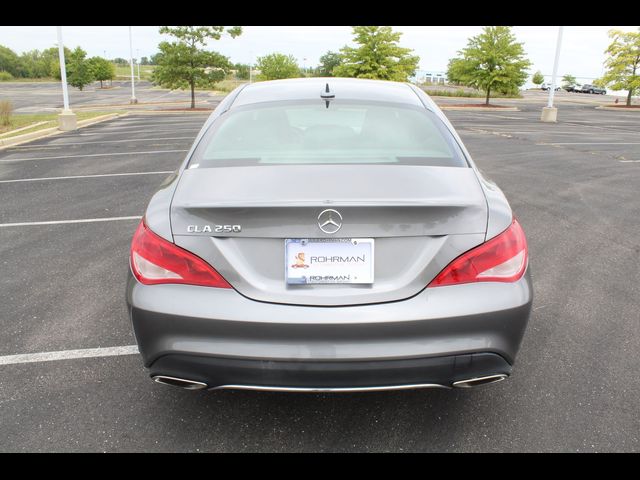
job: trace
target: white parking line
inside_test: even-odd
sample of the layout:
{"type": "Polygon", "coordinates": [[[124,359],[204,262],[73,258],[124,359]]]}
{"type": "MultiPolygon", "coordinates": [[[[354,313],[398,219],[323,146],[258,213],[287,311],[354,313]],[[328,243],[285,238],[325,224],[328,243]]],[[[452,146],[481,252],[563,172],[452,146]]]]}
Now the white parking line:
{"type": "Polygon", "coordinates": [[[150,99],[146,101],[151,102],[157,101],[160,98],[173,94],[176,91],[174,90],[169,90],[169,91],[162,94],[158,96],[150,98],[150,99]]]}
{"type": "Polygon", "coordinates": [[[160,129],[150,128],[142,130],[134,130],[112,131],[104,131],[93,133],[88,133],[66,134],[62,137],[58,138],[72,138],[78,136],[80,137],[85,136],[108,135],[122,134],[124,133],[129,134],[148,133],[169,132],[188,131],[195,132],[199,131],[201,127],[193,127],[189,128],[160,129]]]}
{"type": "Polygon", "coordinates": [[[20,150],[31,149],[33,150],[42,149],[61,148],[66,146],[99,144],[116,143],[123,143],[143,141],[174,140],[193,140],[194,136],[189,136],[187,137],[142,138],[127,139],[123,140],[111,140],[83,142],[78,142],[60,143],[49,145],[42,145],[30,146],[28,145],[12,147],[11,150],[15,150],[22,149],[20,150]]]}
{"type": "Polygon", "coordinates": [[[130,115],[125,117],[120,117],[117,123],[114,122],[112,125],[137,123],[152,124],[158,124],[165,123],[163,124],[188,123],[204,123],[203,115],[193,115],[189,116],[188,114],[177,117],[175,115],[170,117],[151,117],[148,115],[139,116],[135,117],[130,115]]]}
{"type": "Polygon", "coordinates": [[[6,180],[0,180],[0,183],[6,183],[29,182],[39,181],[62,180],[73,179],[94,178],[107,177],[126,176],[149,175],[169,174],[173,171],[154,171],[150,172],[134,172],[122,173],[102,174],[84,175],[70,176],[50,177],[30,178],[6,180]]]}
{"type": "Polygon", "coordinates": [[[167,150],[145,151],[140,151],[112,153],[85,154],[81,155],[52,156],[29,158],[21,158],[0,160],[0,163],[9,163],[29,161],[33,161],[55,159],[77,158],[100,157],[106,156],[141,155],[184,152],[189,151],[186,149],[179,149],[177,150],[167,150]]]}
{"type": "Polygon", "coordinates": [[[89,358],[113,356],[132,355],[140,353],[136,345],[123,346],[70,350],[23,354],[0,356],[0,365],[6,365],[61,360],[85,358],[89,358]]]}
{"type": "MultiPolygon", "coordinates": [[[[125,133],[134,128],[148,127],[152,130],[155,131],[154,127],[168,129],[175,124],[165,123],[158,124],[144,123],[138,123],[127,125],[115,125],[111,127],[94,128],[87,131],[92,132],[92,131],[109,132],[118,132],[125,133]]],[[[178,128],[191,128],[195,129],[203,126],[204,122],[192,123],[194,124],[181,123],[178,125],[174,125],[178,128]]]]}
{"type": "Polygon", "coordinates": [[[627,130],[620,127],[616,125],[591,125],[583,123],[578,123],[566,122],[565,125],[570,126],[575,126],[581,128],[591,128],[599,130],[604,130],[610,133],[613,129],[613,133],[637,133],[637,130],[627,130]]]}
{"type": "Polygon", "coordinates": [[[549,130],[545,130],[541,129],[537,130],[514,130],[514,131],[506,129],[504,126],[496,125],[477,125],[469,124],[458,128],[458,130],[469,130],[473,128],[483,128],[499,129],[505,132],[503,133],[525,134],[548,135],[585,135],[592,136],[595,134],[592,132],[569,131],[549,130]]]}
{"type": "Polygon", "coordinates": [[[621,163],[636,163],[640,162],[640,160],[620,160],[621,163]]]}
{"type": "Polygon", "coordinates": [[[115,123],[104,124],[98,127],[99,123],[86,128],[90,128],[92,130],[100,129],[101,130],[121,130],[133,127],[134,126],[163,126],[167,127],[172,126],[182,127],[191,126],[200,126],[204,125],[205,121],[197,119],[196,120],[164,121],[152,121],[136,120],[126,121],[122,120],[115,123]]]}
{"type": "Polygon", "coordinates": [[[565,142],[561,143],[555,142],[549,144],[554,145],[640,145],[640,142],[565,142]]]}
{"type": "Polygon", "coordinates": [[[68,224],[83,223],[104,222],[115,221],[128,220],[141,219],[143,216],[125,216],[123,217],[113,217],[101,218],[83,219],[67,220],[49,221],[31,222],[9,223],[0,224],[0,228],[7,227],[36,226],[39,225],[47,225],[68,224]]]}
{"type": "Polygon", "coordinates": [[[155,124],[160,123],[185,123],[204,122],[204,116],[211,113],[209,112],[202,112],[205,114],[188,114],[182,113],[178,116],[170,113],[166,116],[155,114],[151,115],[147,113],[143,113],[139,115],[135,116],[131,112],[128,116],[118,118],[123,123],[133,123],[137,122],[146,123],[146,122],[155,124]]]}

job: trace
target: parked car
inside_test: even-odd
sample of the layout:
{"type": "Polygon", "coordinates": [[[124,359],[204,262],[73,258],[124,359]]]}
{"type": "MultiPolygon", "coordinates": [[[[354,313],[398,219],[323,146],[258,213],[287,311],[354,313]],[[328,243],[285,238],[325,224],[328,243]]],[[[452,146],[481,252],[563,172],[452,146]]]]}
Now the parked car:
{"type": "MultiPolygon", "coordinates": [[[[552,84],[550,83],[544,83],[541,85],[541,89],[544,91],[548,91],[552,86],[552,84]]],[[[554,90],[556,91],[560,91],[561,90],[561,86],[557,85],[556,86],[554,90]]]]}
{"type": "Polygon", "coordinates": [[[238,87],[225,98],[206,121],[183,162],[152,197],[131,242],[126,301],[142,360],[154,381],[193,390],[228,388],[286,391],[367,391],[414,388],[467,388],[499,381],[509,377],[527,325],[533,296],[526,237],[501,190],[480,172],[450,122],[428,95],[412,84],[360,79],[306,78],[252,83],[238,87]]]}
{"type": "Polygon", "coordinates": [[[576,92],[576,93],[580,92],[581,88],[581,86],[577,84],[566,84],[568,85],[563,85],[563,87],[562,88],[568,92],[576,92]]]}
{"type": "Polygon", "coordinates": [[[594,85],[590,84],[585,84],[580,88],[581,93],[598,94],[606,95],[606,89],[598,87],[594,85]]]}

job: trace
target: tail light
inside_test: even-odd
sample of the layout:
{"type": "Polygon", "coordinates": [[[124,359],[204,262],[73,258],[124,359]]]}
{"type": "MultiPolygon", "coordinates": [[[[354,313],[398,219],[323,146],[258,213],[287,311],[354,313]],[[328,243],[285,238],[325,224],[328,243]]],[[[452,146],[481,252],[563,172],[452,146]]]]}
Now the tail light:
{"type": "Polygon", "coordinates": [[[432,287],[477,282],[513,282],[521,278],[526,269],[528,258],[528,250],[525,235],[519,223],[514,219],[511,225],[502,233],[481,245],[465,253],[451,262],[427,287],[432,287]]]}
{"type": "Polygon", "coordinates": [[[132,271],[137,280],[146,285],[159,284],[184,284],[224,288],[232,288],[225,279],[212,267],[202,259],[191,253],[160,237],[148,229],[143,219],[140,223],[133,237],[130,253],[130,262],[132,271]]]}

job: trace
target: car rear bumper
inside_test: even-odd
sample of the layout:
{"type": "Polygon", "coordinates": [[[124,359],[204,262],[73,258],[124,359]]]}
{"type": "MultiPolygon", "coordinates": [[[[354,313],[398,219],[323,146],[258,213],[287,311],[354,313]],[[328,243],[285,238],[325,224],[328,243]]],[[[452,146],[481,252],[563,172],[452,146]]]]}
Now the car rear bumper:
{"type": "Polygon", "coordinates": [[[296,390],[347,390],[433,386],[449,387],[458,381],[491,375],[508,376],[525,331],[532,303],[532,286],[528,270],[523,278],[513,283],[480,283],[426,289],[410,299],[388,303],[334,307],[319,307],[273,304],[250,300],[233,290],[181,285],[142,285],[129,275],[127,290],[127,302],[136,337],[143,360],[152,377],[159,375],[201,382],[208,388],[246,388],[296,390]]]}
{"type": "Polygon", "coordinates": [[[498,379],[506,378],[511,372],[511,365],[500,356],[491,352],[450,356],[374,361],[281,361],[227,358],[179,354],[170,354],[159,358],[150,366],[150,375],[161,383],[166,379],[185,379],[203,384],[202,388],[230,388],[291,391],[342,391],[379,390],[409,388],[450,387],[456,382],[493,375],[498,379]]]}

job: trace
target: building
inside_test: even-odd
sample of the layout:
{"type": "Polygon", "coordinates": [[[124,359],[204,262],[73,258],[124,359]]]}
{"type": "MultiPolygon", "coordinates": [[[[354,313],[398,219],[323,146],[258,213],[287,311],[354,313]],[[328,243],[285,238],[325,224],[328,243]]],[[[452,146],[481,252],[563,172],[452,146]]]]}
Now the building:
{"type": "Polygon", "coordinates": [[[412,81],[416,83],[444,84],[448,83],[446,72],[440,71],[428,70],[417,70],[415,76],[410,79],[412,81]]]}

